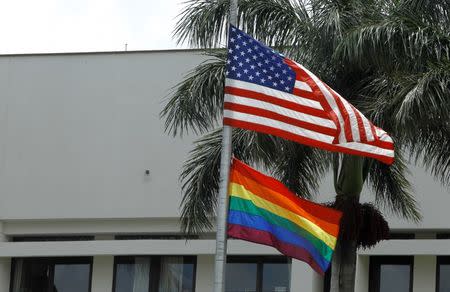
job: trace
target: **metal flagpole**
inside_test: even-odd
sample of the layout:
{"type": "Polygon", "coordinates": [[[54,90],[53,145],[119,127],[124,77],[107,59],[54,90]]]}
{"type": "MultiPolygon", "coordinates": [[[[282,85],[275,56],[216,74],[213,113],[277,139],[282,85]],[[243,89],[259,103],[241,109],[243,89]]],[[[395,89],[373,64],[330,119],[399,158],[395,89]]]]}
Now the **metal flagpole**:
{"type": "MultiPolygon", "coordinates": [[[[222,147],[220,169],[220,181],[219,188],[218,207],[216,216],[217,220],[216,242],[215,267],[214,292],[223,292],[225,287],[225,270],[226,262],[227,240],[226,234],[227,230],[228,197],[227,193],[230,169],[232,142],[232,128],[229,126],[223,126],[222,147]]],[[[237,0],[230,0],[230,16],[229,21],[231,25],[236,25],[237,21],[237,0]]]]}

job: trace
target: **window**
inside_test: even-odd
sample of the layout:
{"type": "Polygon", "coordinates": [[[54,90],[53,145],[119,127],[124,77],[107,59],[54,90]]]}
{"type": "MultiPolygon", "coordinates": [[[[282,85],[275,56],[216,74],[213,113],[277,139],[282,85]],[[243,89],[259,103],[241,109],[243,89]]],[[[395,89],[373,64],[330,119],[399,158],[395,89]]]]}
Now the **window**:
{"type": "Polygon", "coordinates": [[[13,237],[12,241],[17,242],[37,242],[56,241],[80,241],[95,240],[94,236],[43,236],[16,236],[18,237],[13,237]]]}
{"type": "Polygon", "coordinates": [[[436,235],[436,239],[450,239],[450,233],[437,233],[436,235]]]}
{"type": "Polygon", "coordinates": [[[411,239],[415,239],[415,234],[413,233],[390,233],[389,235],[389,239],[394,240],[402,240],[411,239]]]}
{"type": "Polygon", "coordinates": [[[438,256],[437,258],[436,279],[436,291],[439,292],[445,292],[450,291],[450,257],[448,256],[438,256]]]}
{"type": "Polygon", "coordinates": [[[78,258],[14,258],[12,264],[12,271],[11,292],[89,292],[91,284],[92,258],[88,257],[78,258]]]}
{"type": "Polygon", "coordinates": [[[142,234],[135,235],[131,234],[133,235],[116,235],[115,238],[117,240],[146,240],[150,239],[171,240],[177,240],[184,239],[186,240],[199,239],[199,235],[194,235],[174,234],[147,234],[142,235],[142,234]]]}
{"type": "Polygon", "coordinates": [[[195,292],[195,280],[196,258],[192,256],[132,256],[130,257],[115,257],[114,287],[114,292],[150,292],[154,291],[163,292],[195,292]]]}
{"type": "Polygon", "coordinates": [[[413,274],[413,257],[407,256],[375,256],[370,258],[369,292],[412,292],[413,274]]]}
{"type": "Polygon", "coordinates": [[[291,263],[289,259],[285,257],[229,257],[227,261],[226,272],[226,292],[273,292],[288,292],[290,287],[290,271],[291,263]]]}

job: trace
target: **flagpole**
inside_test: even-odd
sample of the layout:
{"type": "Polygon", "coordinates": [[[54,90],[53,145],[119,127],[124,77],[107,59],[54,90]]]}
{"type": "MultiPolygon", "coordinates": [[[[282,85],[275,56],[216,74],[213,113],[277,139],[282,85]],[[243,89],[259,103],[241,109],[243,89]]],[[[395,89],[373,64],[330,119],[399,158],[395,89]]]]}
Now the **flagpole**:
{"type": "MultiPolygon", "coordinates": [[[[223,292],[225,287],[225,271],[226,263],[227,241],[227,226],[228,204],[228,196],[227,192],[229,179],[232,144],[232,127],[224,125],[223,129],[221,158],[220,169],[220,178],[218,204],[216,217],[217,222],[216,241],[215,267],[214,292],[223,292]]],[[[230,14],[229,23],[236,26],[237,22],[237,0],[230,0],[230,14]]]]}

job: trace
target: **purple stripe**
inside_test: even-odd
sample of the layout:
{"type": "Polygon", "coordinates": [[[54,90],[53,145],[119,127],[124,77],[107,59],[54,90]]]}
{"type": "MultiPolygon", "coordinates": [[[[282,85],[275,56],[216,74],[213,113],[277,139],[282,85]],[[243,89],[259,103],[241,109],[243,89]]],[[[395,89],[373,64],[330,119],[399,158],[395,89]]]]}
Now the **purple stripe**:
{"type": "Polygon", "coordinates": [[[305,249],[291,244],[280,241],[273,235],[269,232],[255,229],[247,227],[241,225],[233,224],[228,223],[228,235],[231,237],[249,241],[270,246],[274,247],[278,250],[283,254],[297,259],[303,261],[307,263],[317,272],[323,276],[325,272],[318,264],[313,258],[311,254],[305,249]]]}

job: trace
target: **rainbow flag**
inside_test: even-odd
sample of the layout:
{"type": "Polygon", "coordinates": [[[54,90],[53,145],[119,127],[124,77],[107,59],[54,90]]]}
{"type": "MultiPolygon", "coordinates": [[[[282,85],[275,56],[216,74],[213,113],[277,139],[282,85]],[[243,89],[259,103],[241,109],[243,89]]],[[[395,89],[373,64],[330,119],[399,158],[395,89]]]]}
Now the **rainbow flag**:
{"type": "Polygon", "coordinates": [[[274,247],[287,256],[307,262],[314,270],[323,275],[329,267],[339,231],[339,224],[342,214],[341,212],[300,198],[293,194],[279,181],[271,177],[263,175],[237,159],[233,159],[230,175],[229,192],[230,196],[228,222],[228,236],[274,247]]]}

